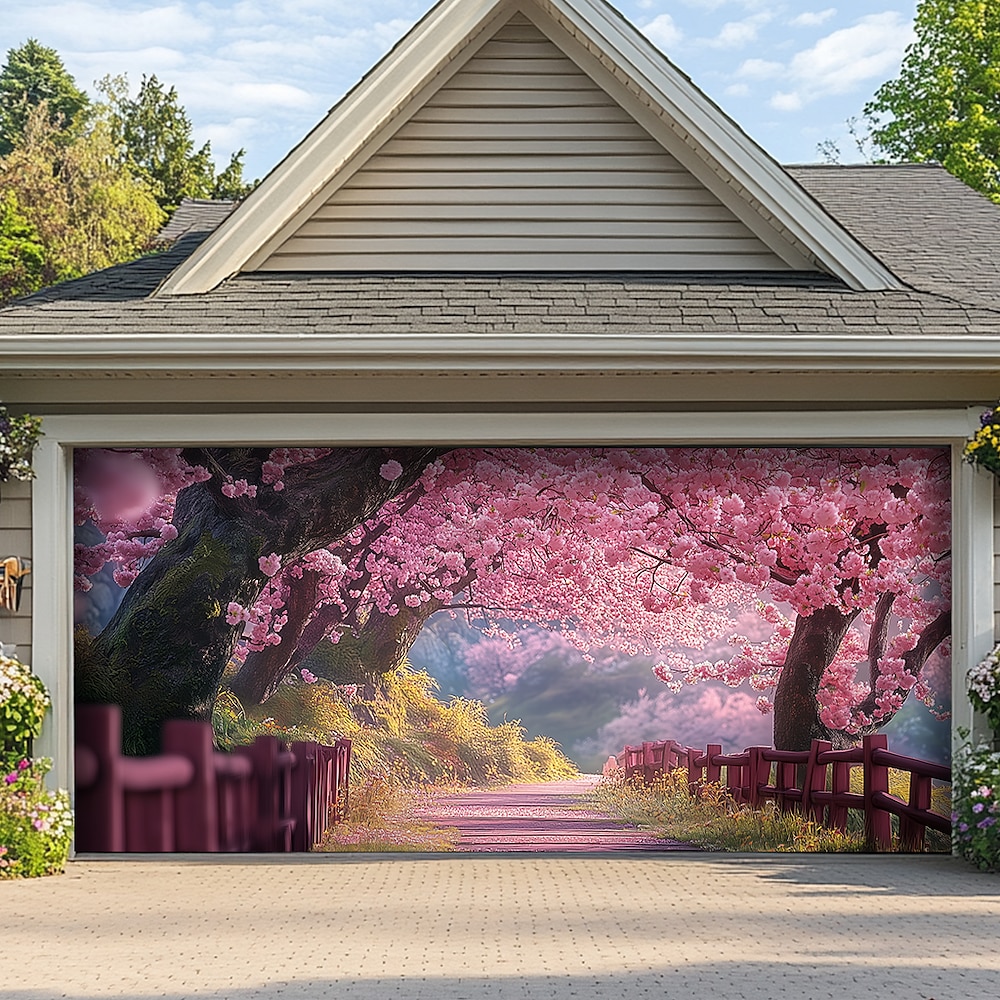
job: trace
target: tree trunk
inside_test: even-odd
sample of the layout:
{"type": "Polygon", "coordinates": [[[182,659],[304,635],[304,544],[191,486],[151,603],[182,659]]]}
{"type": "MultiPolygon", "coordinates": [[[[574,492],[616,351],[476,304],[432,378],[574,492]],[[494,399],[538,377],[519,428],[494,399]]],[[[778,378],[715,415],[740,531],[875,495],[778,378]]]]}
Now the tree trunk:
{"type": "Polygon", "coordinates": [[[274,693],[282,678],[288,673],[290,660],[310,620],[310,616],[317,608],[319,574],[312,572],[304,572],[301,579],[290,581],[289,596],[284,610],[287,615],[286,623],[280,633],[281,642],[249,653],[229,686],[245,706],[260,704],[274,693]]]}
{"type": "Polygon", "coordinates": [[[836,745],[844,745],[843,733],[834,733],[820,721],[817,695],[823,674],[832,661],[858,611],[843,615],[836,607],[828,606],[818,610],[811,615],[798,617],[774,697],[774,744],[776,748],[788,750],[808,750],[813,738],[829,739],[836,745]]]}
{"type": "Polygon", "coordinates": [[[185,488],[178,496],[174,519],[179,536],[164,546],[126,592],[122,605],[100,635],[81,652],[77,681],[77,699],[86,702],[113,701],[123,708],[123,748],[136,755],[157,751],[161,724],[168,718],[210,719],[219,684],[240,632],[225,621],[229,602],[250,605],[267,583],[257,561],[270,553],[296,558],[332,542],[376,513],[386,501],[412,485],[439,450],[424,448],[340,448],[313,462],[287,468],[283,492],[260,485],[257,497],[227,498],[220,490],[231,478],[259,482],[268,449],[200,449],[187,452],[189,462],[208,466],[214,478],[185,488]],[[400,463],[404,473],[391,482],[379,471],[390,458],[400,463]]]}
{"type": "Polygon", "coordinates": [[[336,644],[322,640],[309,649],[304,642],[292,658],[290,665],[293,669],[303,666],[336,684],[373,682],[380,676],[390,672],[403,664],[412,645],[428,618],[444,605],[439,601],[432,601],[413,609],[404,606],[396,616],[390,616],[373,608],[361,625],[343,635],[336,644]]]}

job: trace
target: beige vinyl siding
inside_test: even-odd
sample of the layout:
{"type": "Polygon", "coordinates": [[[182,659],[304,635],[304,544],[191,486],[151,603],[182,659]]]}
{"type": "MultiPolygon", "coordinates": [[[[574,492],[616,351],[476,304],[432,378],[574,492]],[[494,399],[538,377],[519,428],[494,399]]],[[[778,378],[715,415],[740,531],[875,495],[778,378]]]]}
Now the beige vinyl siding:
{"type": "Polygon", "coordinates": [[[995,640],[1000,643],[1000,491],[995,484],[994,487],[994,603],[995,640]]]}
{"type": "Polygon", "coordinates": [[[786,269],[786,265],[691,174],[532,24],[521,17],[507,24],[281,246],[260,267],[264,270],[723,270],[786,269]]]}
{"type": "MultiPolygon", "coordinates": [[[[0,484],[0,558],[12,555],[31,559],[31,488],[29,483],[13,481],[0,484]]],[[[0,607],[0,642],[17,645],[17,657],[27,664],[31,662],[31,632],[32,574],[25,578],[20,609],[15,614],[0,607]]]]}

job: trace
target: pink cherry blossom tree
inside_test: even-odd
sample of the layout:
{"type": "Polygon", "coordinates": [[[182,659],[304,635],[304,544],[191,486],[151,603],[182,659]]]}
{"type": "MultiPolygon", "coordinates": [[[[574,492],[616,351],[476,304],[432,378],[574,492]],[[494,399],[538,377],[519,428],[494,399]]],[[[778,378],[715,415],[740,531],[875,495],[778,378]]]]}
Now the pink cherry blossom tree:
{"type": "Polygon", "coordinates": [[[77,699],[116,702],[123,707],[123,743],[129,752],[145,753],[157,748],[161,723],[168,718],[210,718],[221,679],[241,634],[225,611],[232,605],[251,607],[271,585],[283,562],[294,562],[365,521],[394,496],[410,487],[438,452],[430,448],[276,449],[208,448],[137,452],[85,451],[77,454],[77,521],[92,520],[99,529],[108,529],[104,549],[78,552],[78,570],[89,574],[103,560],[115,561],[118,583],[128,585],[120,607],[98,636],[77,643],[77,699]]]}
{"type": "MultiPolygon", "coordinates": [[[[399,660],[424,621],[440,608],[460,609],[487,621],[498,635],[503,621],[528,622],[558,631],[582,650],[605,646],[660,657],[657,674],[669,687],[710,677],[756,689],[761,710],[774,709],[776,744],[796,748],[818,735],[844,741],[890,720],[911,691],[930,696],[921,674],[930,654],[943,647],[949,634],[948,461],[942,450],[827,449],[502,448],[453,450],[404,477],[402,461],[379,454],[370,470],[399,489],[384,491],[343,530],[326,523],[309,537],[323,546],[265,544],[253,550],[255,562],[241,567],[254,586],[233,589],[224,607],[229,651],[240,641],[246,658],[235,683],[251,698],[265,697],[283,673],[321,643],[340,644],[372,672],[399,660]]],[[[190,462],[188,468],[211,474],[222,496],[238,505],[279,494],[296,469],[273,454],[255,470],[219,469],[190,462]]],[[[109,543],[127,578],[130,568],[127,529],[109,543]]],[[[137,515],[172,526],[154,502],[137,515]]],[[[108,552],[80,554],[85,573],[108,552]]],[[[205,487],[193,481],[179,495],[205,487]]]]}

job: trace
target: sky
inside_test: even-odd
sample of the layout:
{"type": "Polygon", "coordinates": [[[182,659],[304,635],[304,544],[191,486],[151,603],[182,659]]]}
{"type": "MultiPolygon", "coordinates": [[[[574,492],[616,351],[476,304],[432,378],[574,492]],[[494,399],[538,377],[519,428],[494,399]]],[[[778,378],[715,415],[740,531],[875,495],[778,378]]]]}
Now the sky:
{"type": "MultiPolygon", "coordinates": [[[[93,82],[108,74],[127,74],[133,91],[146,73],[175,88],[192,121],[197,142],[211,141],[214,158],[221,169],[234,149],[246,148],[245,176],[256,179],[267,174],[428,8],[434,0],[34,0],[0,0],[0,53],[34,38],[57,51],[79,85],[93,95],[93,82]]],[[[860,159],[847,127],[881,83],[897,75],[904,49],[911,41],[915,0],[619,0],[616,7],[773,157],[786,164],[821,160],[817,145],[828,138],[838,144],[844,162],[860,159]]]]}

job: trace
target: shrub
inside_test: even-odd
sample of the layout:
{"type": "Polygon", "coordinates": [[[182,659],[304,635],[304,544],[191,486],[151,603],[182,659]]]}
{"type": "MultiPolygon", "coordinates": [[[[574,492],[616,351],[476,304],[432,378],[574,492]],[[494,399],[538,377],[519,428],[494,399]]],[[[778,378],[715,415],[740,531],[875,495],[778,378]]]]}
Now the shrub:
{"type": "Polygon", "coordinates": [[[40,735],[43,719],[50,705],[50,700],[42,681],[31,672],[30,668],[16,659],[0,654],[0,766],[13,764],[29,755],[31,740],[40,735]]]}
{"type": "Polygon", "coordinates": [[[966,744],[958,753],[954,762],[954,809],[952,816],[954,843],[964,858],[980,869],[986,871],[1000,871],[1000,757],[1000,753],[983,743],[975,747],[966,744]]]}
{"type": "Polygon", "coordinates": [[[66,790],[50,791],[44,787],[44,777],[52,763],[47,759],[22,759],[0,780],[0,878],[33,877],[63,872],[68,856],[73,827],[73,817],[66,790]]]}

